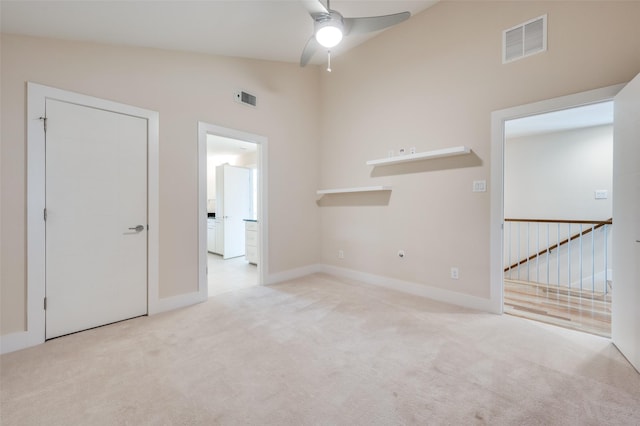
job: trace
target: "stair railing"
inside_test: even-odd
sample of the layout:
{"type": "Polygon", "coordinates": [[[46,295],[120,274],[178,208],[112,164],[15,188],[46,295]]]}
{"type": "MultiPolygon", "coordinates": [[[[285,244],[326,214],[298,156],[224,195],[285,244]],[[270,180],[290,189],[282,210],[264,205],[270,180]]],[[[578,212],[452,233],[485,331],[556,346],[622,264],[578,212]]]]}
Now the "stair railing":
{"type": "Polygon", "coordinates": [[[610,257],[610,230],[612,219],[602,221],[582,220],[513,219],[512,219],[505,220],[505,265],[509,265],[504,270],[506,278],[557,286],[585,290],[590,277],[591,291],[595,293],[596,289],[606,295],[611,284],[610,257]]]}

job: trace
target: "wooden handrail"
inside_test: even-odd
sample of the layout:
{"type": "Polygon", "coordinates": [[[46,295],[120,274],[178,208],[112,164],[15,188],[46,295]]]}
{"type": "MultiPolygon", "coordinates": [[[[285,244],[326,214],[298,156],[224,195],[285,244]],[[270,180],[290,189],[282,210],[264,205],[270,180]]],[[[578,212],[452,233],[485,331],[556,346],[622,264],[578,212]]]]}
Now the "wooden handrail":
{"type": "Polygon", "coordinates": [[[546,223],[563,223],[572,224],[576,223],[581,224],[591,224],[596,226],[588,229],[585,231],[576,233],[572,236],[543,250],[504,269],[504,273],[522,264],[530,261],[543,254],[551,251],[575,239],[592,232],[602,227],[603,226],[612,224],[612,218],[605,221],[581,221],[559,220],[546,220],[542,219],[536,220],[509,219],[505,219],[505,222],[523,222],[546,223]]]}
{"type": "Polygon", "coordinates": [[[545,219],[521,219],[505,218],[504,221],[507,222],[521,222],[544,223],[553,223],[576,224],[594,224],[599,225],[612,224],[612,217],[604,221],[584,220],[567,220],[545,219]]]}

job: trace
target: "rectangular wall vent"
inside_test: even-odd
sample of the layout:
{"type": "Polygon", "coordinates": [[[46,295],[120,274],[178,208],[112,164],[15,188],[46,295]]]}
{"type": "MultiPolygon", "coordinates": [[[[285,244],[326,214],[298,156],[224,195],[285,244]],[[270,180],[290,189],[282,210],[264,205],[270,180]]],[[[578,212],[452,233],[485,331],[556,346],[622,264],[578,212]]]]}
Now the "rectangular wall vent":
{"type": "Polygon", "coordinates": [[[238,102],[255,107],[257,104],[257,100],[256,96],[255,96],[243,91],[239,91],[235,92],[235,98],[238,102]]]}
{"type": "Polygon", "coordinates": [[[546,51],[547,49],[547,14],[536,18],[503,31],[503,63],[507,63],[535,54],[546,51]]]}

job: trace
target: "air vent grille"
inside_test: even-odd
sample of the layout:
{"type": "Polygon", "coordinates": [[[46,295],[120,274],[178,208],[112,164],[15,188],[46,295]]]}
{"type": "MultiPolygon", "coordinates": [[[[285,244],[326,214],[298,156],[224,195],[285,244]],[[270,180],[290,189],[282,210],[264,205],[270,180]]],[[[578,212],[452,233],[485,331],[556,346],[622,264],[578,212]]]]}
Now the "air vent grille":
{"type": "Polygon", "coordinates": [[[547,14],[543,16],[533,19],[524,23],[503,31],[503,63],[506,63],[548,50],[547,49],[547,14]]]}
{"type": "Polygon", "coordinates": [[[239,92],[235,92],[235,97],[238,102],[255,107],[257,104],[257,97],[244,91],[237,91],[239,92]]]}

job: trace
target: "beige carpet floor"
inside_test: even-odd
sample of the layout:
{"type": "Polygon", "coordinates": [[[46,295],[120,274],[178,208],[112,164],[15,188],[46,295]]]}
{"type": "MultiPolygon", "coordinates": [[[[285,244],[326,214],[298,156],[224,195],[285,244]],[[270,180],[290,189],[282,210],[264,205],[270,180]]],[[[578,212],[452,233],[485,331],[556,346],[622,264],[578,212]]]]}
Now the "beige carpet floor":
{"type": "Polygon", "coordinates": [[[507,425],[640,425],[640,376],[606,339],[513,317],[480,313],[320,274],[269,287],[255,287],[222,294],[195,306],[150,317],[144,317],[60,338],[30,349],[3,355],[0,359],[0,422],[5,425],[507,425]]]}

